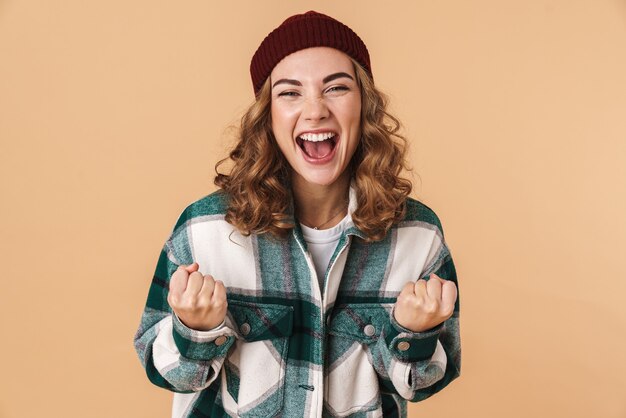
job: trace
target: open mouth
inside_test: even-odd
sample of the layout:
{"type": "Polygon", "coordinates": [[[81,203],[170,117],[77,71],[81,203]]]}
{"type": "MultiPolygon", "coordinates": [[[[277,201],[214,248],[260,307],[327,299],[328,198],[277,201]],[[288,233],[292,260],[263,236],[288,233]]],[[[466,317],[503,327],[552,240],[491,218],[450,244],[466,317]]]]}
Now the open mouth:
{"type": "Polygon", "coordinates": [[[306,133],[301,135],[296,138],[296,142],[306,156],[313,160],[322,160],[330,156],[334,150],[338,140],[338,135],[332,132],[328,132],[326,133],[317,133],[319,134],[306,133]]]}

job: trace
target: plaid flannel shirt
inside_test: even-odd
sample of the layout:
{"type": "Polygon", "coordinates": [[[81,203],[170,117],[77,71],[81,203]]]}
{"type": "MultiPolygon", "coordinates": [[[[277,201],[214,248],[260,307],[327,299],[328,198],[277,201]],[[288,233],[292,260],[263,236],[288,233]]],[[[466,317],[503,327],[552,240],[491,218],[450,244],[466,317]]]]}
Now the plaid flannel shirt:
{"type": "MultiPolygon", "coordinates": [[[[175,392],[172,416],[179,417],[405,417],[407,401],[420,401],[441,390],[460,374],[459,304],[457,300],[453,317],[430,331],[415,334],[394,321],[392,309],[398,295],[406,282],[428,277],[433,272],[445,279],[457,282],[455,269],[438,218],[432,210],[416,200],[408,199],[405,219],[392,228],[383,241],[367,243],[351,219],[335,250],[320,289],[313,263],[299,226],[283,241],[265,234],[242,236],[224,218],[228,200],[223,192],[216,192],[188,206],[183,212],[162,249],[134,343],[137,352],[150,380],[157,385],[175,392]],[[199,271],[223,281],[227,289],[228,313],[222,325],[211,331],[198,331],[187,328],[172,312],[167,302],[169,279],[178,266],[199,263],[199,271]]],[[[356,208],[355,192],[351,188],[349,214],[356,208]]]]}

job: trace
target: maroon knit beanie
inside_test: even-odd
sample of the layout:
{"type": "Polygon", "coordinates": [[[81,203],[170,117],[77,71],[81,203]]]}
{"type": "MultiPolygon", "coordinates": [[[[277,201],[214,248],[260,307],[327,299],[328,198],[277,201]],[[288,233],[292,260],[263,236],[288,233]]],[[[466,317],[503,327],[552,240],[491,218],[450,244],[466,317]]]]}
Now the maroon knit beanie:
{"type": "Polygon", "coordinates": [[[266,37],[256,51],[251,62],[250,71],[255,94],[257,94],[275,66],[287,55],[306,48],[323,46],[335,48],[345,53],[354,59],[364,67],[371,77],[372,76],[369,54],[365,45],[359,36],[346,25],[326,15],[313,11],[289,17],[266,37]]]}

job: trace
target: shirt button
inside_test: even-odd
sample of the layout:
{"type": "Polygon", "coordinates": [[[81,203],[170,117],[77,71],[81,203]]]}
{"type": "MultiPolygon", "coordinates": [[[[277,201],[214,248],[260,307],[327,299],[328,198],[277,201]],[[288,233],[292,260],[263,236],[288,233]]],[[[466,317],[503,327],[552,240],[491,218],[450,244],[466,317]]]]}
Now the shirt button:
{"type": "Polygon", "coordinates": [[[364,331],[365,335],[372,337],[375,333],[375,328],[373,325],[369,324],[364,327],[364,331]]]}
{"type": "Polygon", "coordinates": [[[405,341],[402,341],[398,343],[397,348],[401,351],[407,351],[410,347],[410,346],[409,342],[405,341]]]}
{"type": "Polygon", "coordinates": [[[244,336],[249,334],[251,329],[250,325],[247,323],[243,323],[240,327],[240,331],[244,336]]]}
{"type": "Polygon", "coordinates": [[[224,344],[227,340],[227,337],[225,336],[218,336],[214,342],[216,346],[220,346],[224,344]]]}

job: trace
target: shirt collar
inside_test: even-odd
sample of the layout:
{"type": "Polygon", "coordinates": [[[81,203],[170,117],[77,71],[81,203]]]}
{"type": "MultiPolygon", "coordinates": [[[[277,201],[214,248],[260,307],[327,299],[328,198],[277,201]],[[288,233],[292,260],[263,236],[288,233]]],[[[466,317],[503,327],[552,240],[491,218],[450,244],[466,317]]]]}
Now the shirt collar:
{"type": "MultiPolygon", "coordinates": [[[[363,239],[367,239],[367,235],[354,225],[352,215],[358,207],[357,194],[356,187],[352,179],[349,190],[349,194],[348,211],[346,225],[344,232],[346,236],[352,235],[363,239]]],[[[294,208],[293,200],[290,209],[289,207],[294,225],[294,233],[296,237],[302,241],[304,241],[299,223],[295,221],[294,208]]]]}

